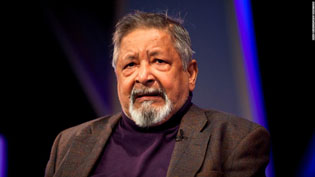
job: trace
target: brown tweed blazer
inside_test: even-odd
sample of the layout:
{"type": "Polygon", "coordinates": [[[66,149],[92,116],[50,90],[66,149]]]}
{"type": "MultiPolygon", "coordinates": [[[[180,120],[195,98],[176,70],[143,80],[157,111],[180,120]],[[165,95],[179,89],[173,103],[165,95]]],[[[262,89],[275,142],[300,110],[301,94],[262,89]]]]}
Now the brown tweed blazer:
{"type": "MultiPolygon", "coordinates": [[[[196,176],[211,177],[248,177],[252,176],[259,177],[265,176],[265,168],[269,160],[269,134],[265,128],[241,118],[228,114],[212,110],[203,110],[192,104],[189,110],[182,119],[180,126],[184,133],[184,140],[176,142],[166,177],[192,177],[196,176]]],[[[49,161],[46,168],[45,177],[87,177],[98,159],[117,121],[121,118],[121,114],[117,114],[113,116],[104,117],[84,123],[61,132],[57,137],[53,145],[49,161]]]]}

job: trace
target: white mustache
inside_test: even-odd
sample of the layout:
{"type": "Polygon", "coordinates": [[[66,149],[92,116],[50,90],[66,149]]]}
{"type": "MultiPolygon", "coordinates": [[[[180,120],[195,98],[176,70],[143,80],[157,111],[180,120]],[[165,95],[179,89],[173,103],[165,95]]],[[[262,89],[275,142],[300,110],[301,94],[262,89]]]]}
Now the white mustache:
{"type": "Polygon", "coordinates": [[[134,103],[136,98],[140,96],[148,95],[157,96],[161,96],[164,100],[166,96],[166,95],[165,91],[163,89],[159,88],[147,88],[137,89],[133,88],[131,94],[131,98],[130,98],[132,102],[133,103],[134,103]]]}

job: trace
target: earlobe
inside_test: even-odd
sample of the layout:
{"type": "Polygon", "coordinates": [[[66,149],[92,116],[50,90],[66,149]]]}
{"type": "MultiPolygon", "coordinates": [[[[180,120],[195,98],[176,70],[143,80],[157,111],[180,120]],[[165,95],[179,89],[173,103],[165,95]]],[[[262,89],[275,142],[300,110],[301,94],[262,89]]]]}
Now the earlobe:
{"type": "Polygon", "coordinates": [[[189,87],[190,91],[193,91],[195,87],[196,82],[198,73],[198,68],[197,61],[194,59],[192,59],[189,64],[188,66],[189,82],[189,87]]]}

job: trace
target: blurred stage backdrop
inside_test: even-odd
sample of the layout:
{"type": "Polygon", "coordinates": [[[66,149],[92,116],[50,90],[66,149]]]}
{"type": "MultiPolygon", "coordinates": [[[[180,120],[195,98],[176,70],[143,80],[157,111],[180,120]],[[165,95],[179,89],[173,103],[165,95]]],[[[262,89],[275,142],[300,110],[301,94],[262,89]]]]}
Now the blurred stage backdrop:
{"type": "Polygon", "coordinates": [[[290,44],[281,28],[287,21],[279,19],[278,6],[263,2],[254,2],[247,0],[204,0],[200,1],[182,0],[109,0],[105,1],[45,0],[41,1],[5,3],[3,26],[4,59],[3,98],[5,105],[0,124],[0,177],[27,176],[43,176],[53,141],[59,132],[67,128],[98,117],[120,111],[120,107],[116,94],[116,80],[111,64],[112,51],[111,38],[115,24],[120,17],[135,10],[155,12],[167,12],[170,16],[182,18],[191,36],[193,49],[195,53],[194,58],[198,60],[199,72],[196,90],[194,91],[193,102],[203,108],[211,108],[235,114],[255,122],[270,130],[272,142],[271,161],[267,170],[267,177],[282,176],[296,176],[307,177],[314,176],[315,142],[314,127],[308,118],[295,111],[299,103],[293,101],[295,96],[289,90],[296,84],[294,76],[286,66],[290,62],[288,58],[295,55],[290,44]],[[283,48],[278,46],[289,46],[283,48]]]}

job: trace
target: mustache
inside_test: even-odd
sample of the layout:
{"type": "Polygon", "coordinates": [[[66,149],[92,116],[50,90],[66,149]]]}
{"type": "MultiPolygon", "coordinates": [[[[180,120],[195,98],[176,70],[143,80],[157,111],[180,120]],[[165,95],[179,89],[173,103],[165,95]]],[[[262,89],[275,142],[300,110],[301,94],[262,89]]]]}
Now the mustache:
{"type": "Polygon", "coordinates": [[[164,92],[164,89],[160,88],[148,88],[147,87],[139,89],[133,88],[131,94],[131,98],[130,98],[133,104],[135,102],[136,98],[138,98],[144,96],[159,96],[163,98],[164,100],[166,96],[165,90],[164,92]]]}

